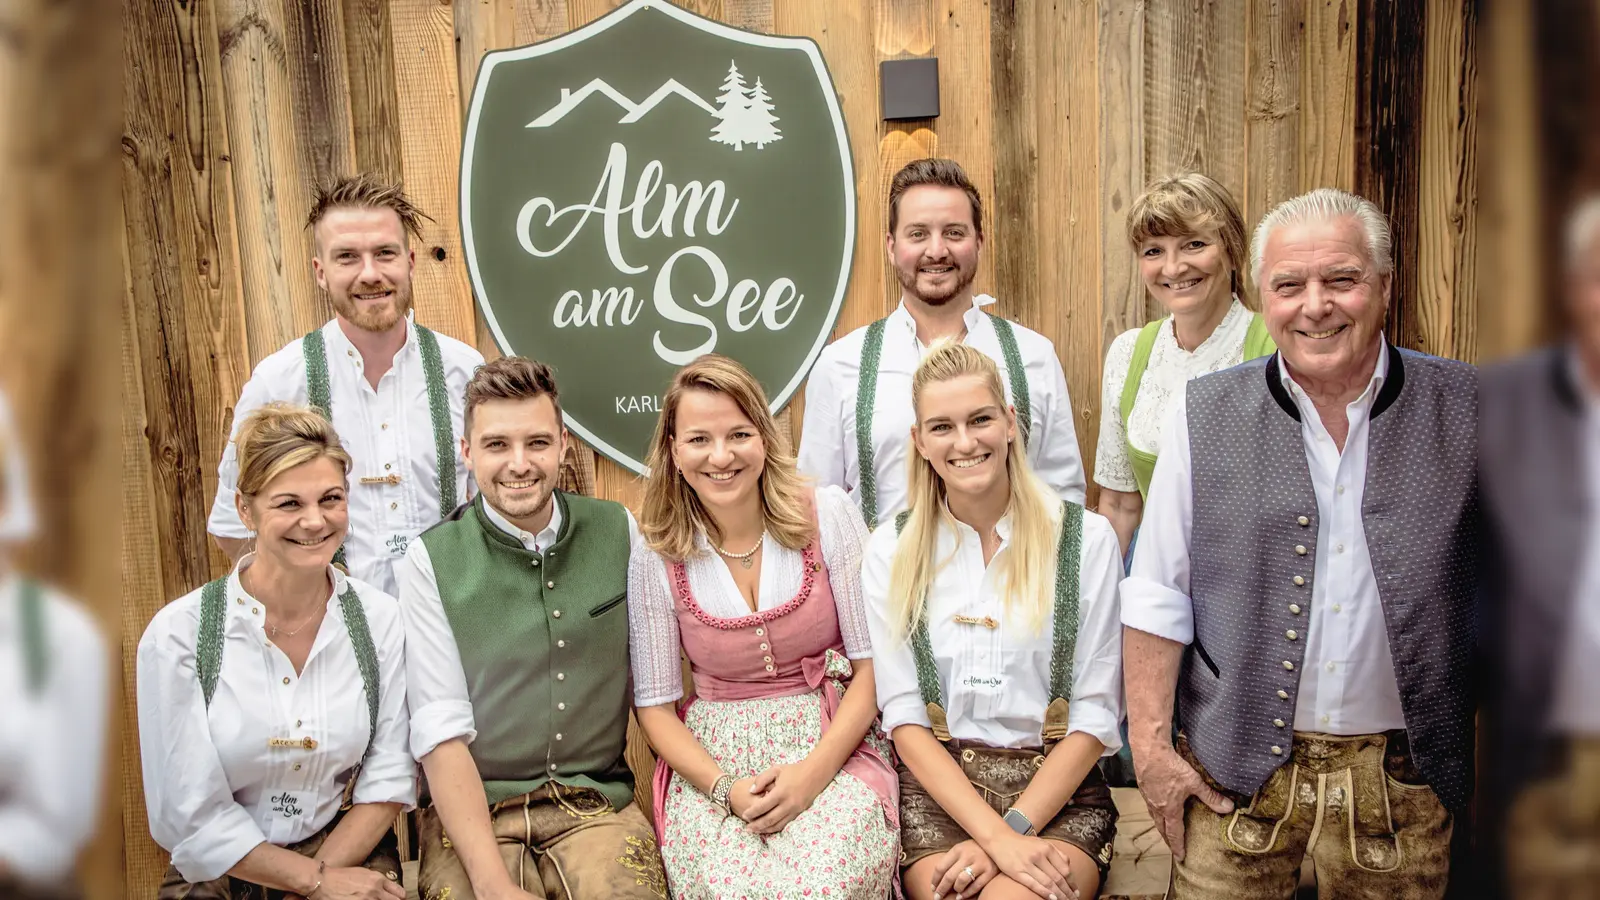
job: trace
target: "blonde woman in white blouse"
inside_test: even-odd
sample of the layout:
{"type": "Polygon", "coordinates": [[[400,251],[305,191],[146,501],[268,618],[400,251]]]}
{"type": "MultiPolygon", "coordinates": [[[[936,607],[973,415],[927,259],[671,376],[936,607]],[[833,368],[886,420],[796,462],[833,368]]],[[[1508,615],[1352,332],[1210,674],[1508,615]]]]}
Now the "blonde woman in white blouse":
{"type": "Polygon", "coordinates": [[[963,344],[937,347],[920,365],[913,380],[914,429],[909,478],[911,509],[874,531],[867,548],[862,575],[882,718],[899,754],[903,886],[913,899],[948,896],[1061,900],[1095,897],[1110,859],[1117,812],[1096,761],[1120,747],[1121,691],[1120,636],[1116,592],[1121,566],[1115,534],[1105,519],[1057,496],[1032,473],[1019,446],[1015,412],[1007,404],[996,366],[987,356],[963,344]]]}
{"type": "Polygon", "coordinates": [[[1102,384],[1102,407],[1094,480],[1101,490],[1098,511],[1111,521],[1126,554],[1142,517],[1143,499],[1153,471],[1167,412],[1187,381],[1275,351],[1261,315],[1248,310],[1239,299],[1245,295],[1245,230],[1237,204],[1223,185],[1197,172],[1159,178],[1133,203],[1128,216],[1128,237],[1138,260],[1139,274],[1148,293],[1169,314],[1138,329],[1122,332],[1108,349],[1102,384]]]}
{"type": "Polygon", "coordinates": [[[137,650],[137,696],[144,788],[152,836],[173,855],[160,898],[272,898],[293,894],[312,900],[404,900],[391,827],[398,812],[414,807],[416,774],[407,744],[402,628],[397,600],[335,569],[330,562],[348,532],[348,474],[351,462],[328,421],[311,409],[271,403],[251,414],[238,429],[239,515],[255,535],[255,551],[242,557],[233,573],[169,604],[149,624],[137,650]]]}

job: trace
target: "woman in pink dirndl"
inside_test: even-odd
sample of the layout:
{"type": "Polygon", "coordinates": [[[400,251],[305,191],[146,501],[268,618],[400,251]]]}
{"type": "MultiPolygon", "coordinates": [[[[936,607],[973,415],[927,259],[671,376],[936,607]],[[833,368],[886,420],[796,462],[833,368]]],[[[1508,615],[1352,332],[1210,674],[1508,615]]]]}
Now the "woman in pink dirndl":
{"type": "Polygon", "coordinates": [[[650,548],[635,550],[629,572],[630,632],[638,721],[660,758],[654,785],[655,824],[673,898],[886,898],[894,888],[898,857],[898,784],[887,743],[876,727],[876,697],[859,570],[867,529],[847,495],[837,488],[811,489],[800,479],[787,441],[779,434],[759,384],[741,365],[724,357],[708,354],[680,370],[666,396],[650,454],[650,473],[640,526],[650,548]],[[685,697],[679,651],[691,664],[694,692],[685,697]]]}

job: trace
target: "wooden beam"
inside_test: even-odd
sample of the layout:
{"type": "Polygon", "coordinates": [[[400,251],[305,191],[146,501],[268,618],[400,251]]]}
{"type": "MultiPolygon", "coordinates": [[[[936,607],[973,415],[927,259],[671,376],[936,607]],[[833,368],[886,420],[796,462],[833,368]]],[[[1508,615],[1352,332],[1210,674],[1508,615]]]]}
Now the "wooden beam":
{"type": "Polygon", "coordinates": [[[1130,3],[1114,3],[1101,5],[1097,34],[1098,48],[1100,204],[1099,223],[1103,235],[1100,271],[1103,282],[1101,342],[1101,355],[1119,333],[1144,324],[1147,314],[1147,293],[1137,275],[1135,256],[1125,237],[1128,210],[1144,188],[1144,91],[1145,5],[1130,3]]]}
{"type": "MultiPolygon", "coordinates": [[[[1246,134],[1247,162],[1244,194],[1239,199],[1244,219],[1247,242],[1255,225],[1274,206],[1302,192],[1300,139],[1302,131],[1302,58],[1304,54],[1305,0],[1248,0],[1249,58],[1246,134]]],[[[1254,285],[1248,285],[1247,304],[1259,309],[1254,285]]],[[[1310,81],[1305,84],[1315,86],[1319,81],[1310,81]]]]}
{"type": "Polygon", "coordinates": [[[1477,358],[1476,256],[1477,244],[1477,108],[1474,5],[1471,0],[1429,0],[1422,58],[1423,64],[1419,152],[1413,164],[1418,178],[1416,257],[1417,286],[1408,308],[1418,347],[1438,354],[1473,361],[1477,358]]]}
{"type": "Polygon", "coordinates": [[[1357,44],[1352,4],[1363,0],[1305,0],[1305,32],[1302,77],[1302,108],[1300,146],[1300,192],[1324,186],[1355,189],[1355,147],[1357,44]]]}
{"type": "Polygon", "coordinates": [[[358,170],[379,175],[387,180],[403,178],[400,123],[390,1],[386,0],[343,0],[343,11],[355,163],[358,170]]]}
{"type": "MultiPolygon", "coordinates": [[[[991,83],[993,191],[990,204],[990,235],[984,249],[994,275],[996,312],[1048,336],[1054,332],[1050,318],[1059,299],[1044,292],[1040,274],[1043,241],[1041,215],[1067,198],[1056,195],[1041,199],[1041,179],[1048,176],[1038,166],[1042,143],[1061,136],[1042,127],[1039,104],[1047,89],[1040,84],[1039,57],[1054,32],[1041,33],[1040,26],[1030,3],[1013,0],[994,0],[990,5],[990,44],[988,57],[991,83]]],[[[939,132],[945,134],[944,121],[941,116],[939,132]]]]}

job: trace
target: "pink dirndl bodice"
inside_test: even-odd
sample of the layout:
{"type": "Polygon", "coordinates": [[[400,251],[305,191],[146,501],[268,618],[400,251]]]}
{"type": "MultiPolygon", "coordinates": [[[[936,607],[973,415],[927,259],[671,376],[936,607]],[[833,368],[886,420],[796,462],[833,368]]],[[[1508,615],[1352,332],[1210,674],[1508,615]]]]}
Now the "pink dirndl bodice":
{"type": "MultiPolygon", "coordinates": [[[[682,646],[691,665],[695,691],[678,707],[681,719],[696,700],[732,701],[801,695],[819,689],[824,731],[830,726],[853,670],[844,653],[836,603],[816,539],[802,551],[804,569],[801,586],[794,597],[777,607],[737,618],[722,618],[706,613],[694,599],[683,563],[667,563],[682,646]]],[[[859,745],[842,767],[875,792],[892,827],[898,828],[898,777],[891,763],[865,741],[859,745]]],[[[672,769],[659,760],[653,782],[655,824],[658,837],[664,834],[664,813],[672,769]]]]}

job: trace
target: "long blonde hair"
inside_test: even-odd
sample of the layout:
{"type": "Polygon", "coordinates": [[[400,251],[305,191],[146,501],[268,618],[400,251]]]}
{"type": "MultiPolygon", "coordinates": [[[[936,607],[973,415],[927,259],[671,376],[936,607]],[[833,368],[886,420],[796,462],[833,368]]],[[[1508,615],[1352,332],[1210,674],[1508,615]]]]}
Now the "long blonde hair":
{"type": "MultiPolygon", "coordinates": [[[[1012,441],[1007,449],[1008,502],[1006,509],[1012,524],[1007,552],[999,561],[997,575],[1007,613],[1022,613],[1033,631],[1041,629],[1054,600],[1048,579],[1054,570],[1060,505],[1049,500],[1053,493],[1034,473],[1019,442],[1012,441]]],[[[950,557],[935,561],[940,528],[956,529],[956,523],[946,504],[947,488],[930,462],[914,451],[908,454],[908,515],[896,545],[889,582],[889,617],[897,636],[903,638],[917,627],[925,613],[927,590],[950,557]]],[[[1005,406],[1005,395],[996,365],[987,355],[964,344],[949,343],[936,347],[919,365],[913,377],[912,400],[920,429],[922,399],[930,386],[969,376],[980,377],[998,404],[1005,406]]]]}
{"type": "Polygon", "coordinates": [[[763,515],[768,533],[783,546],[799,551],[815,537],[816,525],[807,505],[806,484],[797,471],[796,460],[786,438],[779,431],[759,382],[740,363],[719,354],[706,354],[679,370],[666,394],[648,455],[649,474],[639,524],[641,532],[651,548],[668,560],[682,562],[695,554],[696,531],[704,530],[713,541],[721,542],[720,531],[695,492],[681,475],[671,452],[677,428],[676,415],[683,396],[690,391],[704,391],[728,396],[755,427],[764,444],[765,456],[760,482],[763,515]]]}

